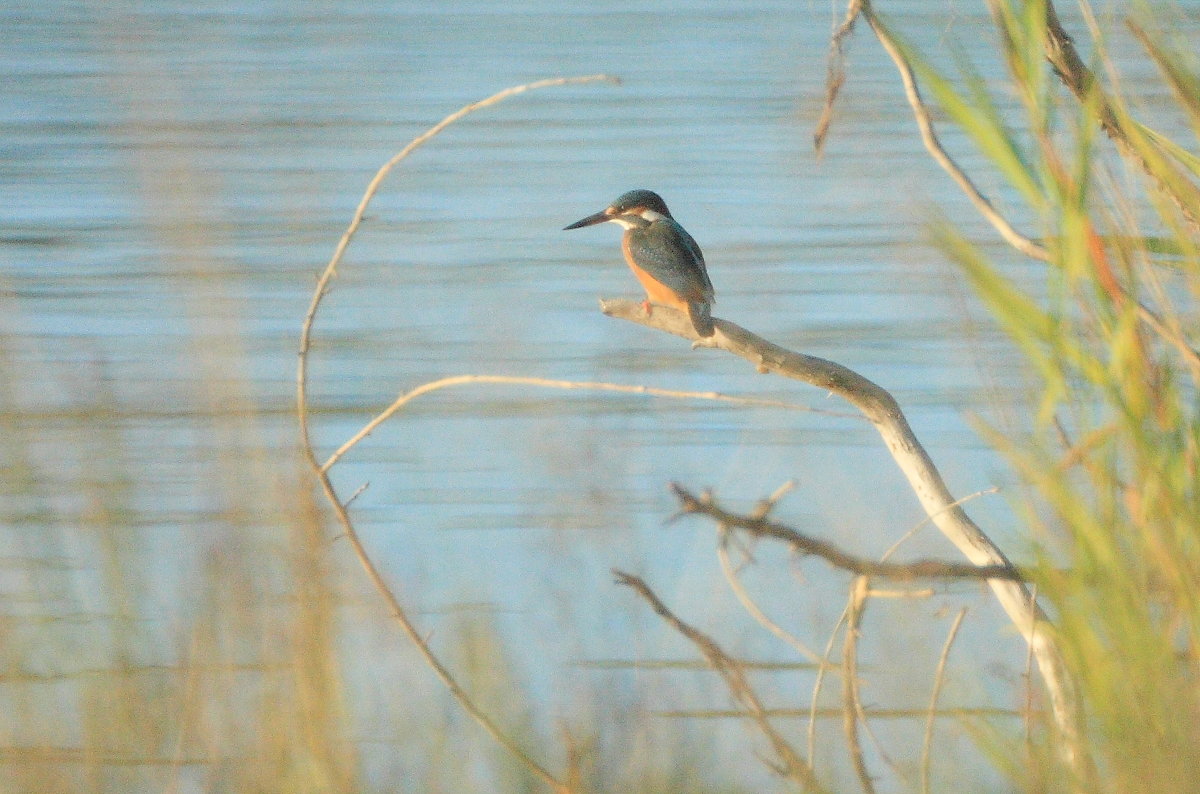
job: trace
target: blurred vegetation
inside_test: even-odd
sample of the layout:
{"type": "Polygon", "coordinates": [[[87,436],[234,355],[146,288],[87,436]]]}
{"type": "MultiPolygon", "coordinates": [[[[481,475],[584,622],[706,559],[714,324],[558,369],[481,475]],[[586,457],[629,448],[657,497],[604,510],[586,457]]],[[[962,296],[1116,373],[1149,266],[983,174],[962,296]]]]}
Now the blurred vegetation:
{"type": "MultiPolygon", "coordinates": [[[[1068,663],[1081,688],[1089,742],[1104,790],[1119,792],[1193,791],[1200,762],[1200,689],[1197,685],[1200,596],[1200,362],[1196,352],[1200,269],[1195,149],[1200,126],[1200,81],[1193,43],[1172,36],[1167,15],[1157,21],[1146,10],[1120,34],[1137,39],[1176,99],[1170,115],[1155,108],[1160,123],[1182,131],[1185,141],[1141,123],[1151,112],[1133,104],[1139,86],[1123,84],[1097,22],[1083,9],[1092,34],[1091,81],[1076,98],[1047,66],[1046,3],[993,2],[1010,80],[1004,91],[1020,103],[1017,113],[1003,114],[989,92],[971,73],[938,82],[938,103],[1010,185],[1008,211],[1037,223],[1033,233],[1047,249],[1048,262],[1034,264],[970,239],[944,222],[934,229],[939,244],[958,264],[1036,372],[1039,397],[1010,427],[979,422],[982,435],[1011,461],[1023,485],[1017,505],[1028,531],[1038,594],[1051,611],[1068,663]]],[[[1057,790],[1070,778],[1045,748],[1055,737],[1046,726],[1023,764],[1019,737],[990,746],[1021,788],[1057,790]]]]}
{"type": "MultiPolygon", "coordinates": [[[[545,787],[440,697],[431,675],[408,654],[391,621],[332,529],[307,476],[263,446],[210,447],[210,458],[194,461],[214,484],[216,507],[202,524],[172,531],[140,521],[127,437],[102,373],[82,373],[65,404],[40,411],[12,390],[0,389],[4,498],[14,519],[0,531],[0,573],[5,605],[0,622],[0,787],[2,794],[98,792],[335,792],[542,791],[545,787]],[[87,470],[84,492],[66,496],[53,492],[62,469],[87,470]],[[56,436],[51,449],[40,435],[56,436]]],[[[538,735],[545,716],[510,659],[514,653],[486,613],[468,609],[445,623],[443,646],[466,687],[520,740],[554,758],[571,754],[583,790],[658,792],[693,790],[741,792],[715,764],[713,751],[637,704],[637,695],[598,692],[581,685],[559,736],[538,735]]],[[[260,438],[252,414],[213,412],[209,432],[227,438],[260,438]]],[[[31,375],[47,383],[50,372],[14,371],[11,356],[0,346],[0,384],[10,386],[31,375]]]]}

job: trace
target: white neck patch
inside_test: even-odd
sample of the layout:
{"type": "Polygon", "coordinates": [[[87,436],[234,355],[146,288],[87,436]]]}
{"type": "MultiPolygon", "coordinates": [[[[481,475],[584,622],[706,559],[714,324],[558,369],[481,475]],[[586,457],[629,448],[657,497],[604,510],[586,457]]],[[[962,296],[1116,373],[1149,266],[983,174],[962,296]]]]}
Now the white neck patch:
{"type": "Polygon", "coordinates": [[[620,225],[624,229],[628,230],[641,225],[622,217],[618,215],[619,216],[613,216],[608,219],[608,222],[612,222],[620,225]]]}
{"type": "Polygon", "coordinates": [[[638,214],[648,222],[653,222],[659,220],[665,219],[667,216],[648,208],[642,208],[638,214]]]}

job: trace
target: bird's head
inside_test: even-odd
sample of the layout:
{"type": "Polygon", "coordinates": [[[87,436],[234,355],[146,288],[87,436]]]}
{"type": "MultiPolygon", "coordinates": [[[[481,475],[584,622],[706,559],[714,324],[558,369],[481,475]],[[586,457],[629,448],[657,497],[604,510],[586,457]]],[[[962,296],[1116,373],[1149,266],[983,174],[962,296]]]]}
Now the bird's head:
{"type": "Polygon", "coordinates": [[[614,222],[627,229],[641,227],[661,218],[672,218],[670,212],[662,198],[652,190],[638,189],[626,192],[613,201],[605,210],[591,215],[565,227],[564,231],[607,222],[614,222]]]}

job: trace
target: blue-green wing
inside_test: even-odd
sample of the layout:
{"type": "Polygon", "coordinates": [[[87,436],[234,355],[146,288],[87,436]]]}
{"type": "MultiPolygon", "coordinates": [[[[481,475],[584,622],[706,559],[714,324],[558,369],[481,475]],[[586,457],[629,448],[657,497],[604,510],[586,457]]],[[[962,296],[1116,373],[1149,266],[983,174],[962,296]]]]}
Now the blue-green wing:
{"type": "Polygon", "coordinates": [[[629,252],[638,266],[686,300],[715,302],[713,288],[708,276],[702,252],[695,241],[681,225],[668,217],[655,221],[645,228],[632,230],[629,235],[629,252]]]}

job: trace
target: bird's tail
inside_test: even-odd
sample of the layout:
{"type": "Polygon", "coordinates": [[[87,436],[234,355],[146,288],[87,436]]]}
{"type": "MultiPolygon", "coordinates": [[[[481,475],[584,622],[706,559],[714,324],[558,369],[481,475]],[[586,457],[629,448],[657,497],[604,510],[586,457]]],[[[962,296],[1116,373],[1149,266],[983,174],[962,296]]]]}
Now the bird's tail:
{"type": "Polygon", "coordinates": [[[711,307],[708,301],[689,301],[687,305],[688,307],[688,314],[695,330],[700,337],[709,337],[713,336],[715,331],[713,321],[711,315],[711,307]]]}

